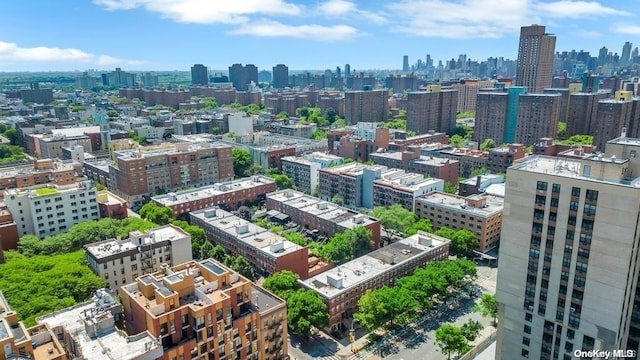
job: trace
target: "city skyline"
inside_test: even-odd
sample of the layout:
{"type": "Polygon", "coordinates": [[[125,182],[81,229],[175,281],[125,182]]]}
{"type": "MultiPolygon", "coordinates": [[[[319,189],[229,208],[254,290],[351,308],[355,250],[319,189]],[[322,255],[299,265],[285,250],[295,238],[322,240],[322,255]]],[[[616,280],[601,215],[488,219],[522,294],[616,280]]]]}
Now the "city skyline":
{"type": "Polygon", "coordinates": [[[228,4],[216,4],[216,8],[197,0],[166,1],[128,0],[97,0],[80,4],[67,0],[61,0],[52,7],[30,1],[6,3],[0,17],[0,67],[0,71],[67,71],[121,67],[131,70],[188,71],[193,64],[200,62],[212,70],[226,69],[233,63],[253,63],[261,70],[269,70],[277,64],[284,63],[292,70],[318,70],[351,64],[353,69],[402,69],[403,56],[408,55],[410,65],[430,54],[435,61],[457,58],[459,54],[467,54],[467,58],[483,60],[491,56],[516,59],[520,27],[538,23],[557,36],[556,51],[585,50],[596,56],[600,47],[605,46],[612,52],[621,54],[625,43],[640,34],[640,26],[632,25],[635,14],[631,0],[619,1],[612,5],[604,1],[494,0],[490,6],[471,0],[405,0],[397,2],[334,1],[238,0],[228,4]]]}

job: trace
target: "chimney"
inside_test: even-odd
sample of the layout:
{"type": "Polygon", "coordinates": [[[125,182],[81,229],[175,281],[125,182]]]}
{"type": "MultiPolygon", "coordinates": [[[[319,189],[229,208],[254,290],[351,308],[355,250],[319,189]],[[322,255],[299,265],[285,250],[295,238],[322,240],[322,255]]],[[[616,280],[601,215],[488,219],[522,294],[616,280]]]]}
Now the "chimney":
{"type": "Polygon", "coordinates": [[[476,180],[476,187],[479,188],[480,188],[481,184],[482,175],[477,175],[476,180]]]}
{"type": "Polygon", "coordinates": [[[626,127],[623,127],[621,132],[621,136],[619,136],[623,139],[626,139],[626,135],[627,131],[626,127]]]}

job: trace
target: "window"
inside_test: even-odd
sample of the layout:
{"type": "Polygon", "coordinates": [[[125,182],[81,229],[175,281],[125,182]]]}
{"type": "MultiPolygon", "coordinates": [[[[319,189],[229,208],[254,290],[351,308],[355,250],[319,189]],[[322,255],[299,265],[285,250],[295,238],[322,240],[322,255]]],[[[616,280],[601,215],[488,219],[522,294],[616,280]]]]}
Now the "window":
{"type": "Polygon", "coordinates": [[[567,339],[570,339],[571,340],[575,338],[575,331],[571,329],[567,329],[567,339]]]}
{"type": "Polygon", "coordinates": [[[580,193],[581,189],[577,187],[572,187],[572,189],[571,196],[575,197],[579,197],[580,195],[580,193]]]}
{"type": "Polygon", "coordinates": [[[532,314],[528,313],[525,313],[525,320],[528,322],[532,322],[532,314]]]}
{"type": "Polygon", "coordinates": [[[559,193],[561,188],[561,185],[559,184],[555,184],[555,182],[552,186],[552,192],[555,193],[559,193]]]}
{"type": "Polygon", "coordinates": [[[521,353],[522,357],[527,358],[529,357],[529,351],[525,349],[522,349],[521,353]]]}
{"type": "Polygon", "coordinates": [[[577,211],[579,207],[579,203],[575,201],[571,201],[570,204],[570,210],[573,211],[577,211]]]}
{"type": "Polygon", "coordinates": [[[593,347],[595,342],[594,338],[590,337],[585,335],[583,339],[583,344],[584,346],[593,347]]]}
{"type": "Polygon", "coordinates": [[[531,326],[527,325],[524,325],[524,333],[529,334],[531,334],[531,326]]]}
{"type": "Polygon", "coordinates": [[[530,339],[527,337],[523,337],[522,343],[524,344],[522,345],[529,346],[530,344],[530,339]]]}
{"type": "Polygon", "coordinates": [[[537,190],[547,191],[547,186],[548,186],[547,182],[537,181],[537,190]]]}
{"type": "Polygon", "coordinates": [[[546,197],[544,196],[536,195],[535,204],[538,205],[545,205],[546,203],[546,197]]]}
{"type": "Polygon", "coordinates": [[[558,207],[559,200],[555,198],[552,198],[551,201],[551,207],[558,207]]]}
{"type": "Polygon", "coordinates": [[[597,201],[598,197],[598,191],[596,190],[589,190],[589,188],[586,192],[586,199],[589,200],[593,201],[597,201]]]}

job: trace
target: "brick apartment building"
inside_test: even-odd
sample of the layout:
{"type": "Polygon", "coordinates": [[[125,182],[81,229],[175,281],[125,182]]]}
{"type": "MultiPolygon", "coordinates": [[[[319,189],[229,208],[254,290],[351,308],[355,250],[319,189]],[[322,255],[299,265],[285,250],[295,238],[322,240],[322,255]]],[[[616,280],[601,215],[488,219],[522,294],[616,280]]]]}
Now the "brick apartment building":
{"type": "Polygon", "coordinates": [[[417,134],[424,134],[433,131],[447,133],[456,127],[456,122],[458,95],[458,91],[453,89],[444,89],[438,85],[429,85],[425,91],[408,92],[407,101],[407,130],[413,131],[417,134]]]}
{"type": "Polygon", "coordinates": [[[381,178],[373,181],[373,205],[387,207],[397,204],[410,211],[414,211],[415,199],[420,196],[435,191],[444,191],[444,180],[430,177],[426,178],[420,174],[408,174],[401,170],[394,169],[395,171],[386,174],[381,178]]]}
{"type": "Polygon", "coordinates": [[[124,219],[128,217],[128,203],[123,199],[114,194],[107,190],[97,191],[97,200],[98,206],[100,213],[100,218],[124,219]]]}
{"type": "Polygon", "coordinates": [[[411,148],[410,150],[399,152],[385,152],[370,154],[369,159],[375,164],[385,166],[389,168],[393,168],[402,169],[406,171],[427,175],[430,177],[441,179],[451,184],[456,184],[459,176],[459,161],[437,157],[421,155],[420,148],[411,148]]]}
{"type": "Polygon", "coordinates": [[[367,290],[393,284],[396,279],[413,273],[415,269],[423,266],[430,262],[446,260],[449,254],[450,240],[431,234],[420,232],[419,233],[384,247],[332,269],[321,273],[299,283],[303,288],[311,290],[320,295],[326,304],[329,312],[329,323],[328,328],[333,332],[343,333],[349,330],[353,321],[353,315],[357,310],[358,300],[367,290]]]}
{"type": "Polygon", "coordinates": [[[272,192],[276,191],[276,185],[273,179],[263,176],[254,176],[231,181],[178,192],[155,196],[150,199],[159,206],[165,206],[171,209],[175,217],[187,214],[192,211],[196,211],[214,206],[219,206],[227,210],[234,210],[243,205],[251,205],[266,199],[266,194],[272,192]]]}
{"type": "Polygon", "coordinates": [[[345,120],[347,124],[354,125],[360,122],[373,122],[386,121],[389,117],[389,90],[367,90],[345,91],[345,120]]]}
{"type": "Polygon", "coordinates": [[[287,314],[286,303],[218,262],[208,259],[199,262],[193,261],[167,268],[163,271],[138,277],[135,282],[122,287],[121,296],[128,333],[132,335],[147,331],[160,341],[163,352],[161,359],[230,359],[267,360],[288,359],[287,338],[287,314]]]}
{"type": "Polygon", "coordinates": [[[398,138],[398,133],[396,133],[396,138],[388,143],[388,151],[404,151],[413,145],[421,145],[425,144],[434,143],[449,144],[449,136],[445,133],[429,132],[425,134],[421,134],[409,137],[403,138],[398,138]]]}
{"type": "Polygon", "coordinates": [[[159,192],[173,191],[194,186],[198,187],[232,179],[234,175],[233,171],[232,148],[226,145],[218,144],[198,144],[179,143],[116,152],[116,163],[108,166],[112,185],[116,188],[120,196],[124,197],[131,206],[139,205],[146,198],[159,192]]]}
{"type": "Polygon", "coordinates": [[[378,248],[380,244],[380,237],[381,227],[379,221],[367,216],[342,207],[337,205],[303,193],[289,189],[267,194],[266,206],[269,211],[274,210],[287,215],[291,221],[307,229],[314,230],[318,230],[319,234],[330,237],[337,233],[359,226],[369,229],[372,233],[372,240],[374,244],[374,248],[378,248]]]}
{"type": "Polygon", "coordinates": [[[478,242],[478,250],[484,252],[499,246],[504,198],[485,195],[473,195],[466,197],[438,192],[433,192],[416,199],[416,215],[430,221],[435,231],[443,226],[456,230],[465,229],[471,231],[475,236],[478,242]]]}
{"type": "Polygon", "coordinates": [[[295,244],[280,236],[232,214],[217,208],[209,208],[190,213],[190,222],[204,229],[208,240],[223,247],[227,251],[233,254],[242,256],[251,263],[259,274],[268,275],[283,270],[289,270],[299,275],[300,279],[307,279],[309,272],[309,254],[307,248],[295,244]]]}
{"type": "Polygon", "coordinates": [[[0,190],[4,190],[18,188],[25,188],[43,184],[66,185],[77,183],[77,176],[74,167],[65,163],[48,159],[41,160],[34,160],[33,164],[8,167],[0,170],[0,190]]]}

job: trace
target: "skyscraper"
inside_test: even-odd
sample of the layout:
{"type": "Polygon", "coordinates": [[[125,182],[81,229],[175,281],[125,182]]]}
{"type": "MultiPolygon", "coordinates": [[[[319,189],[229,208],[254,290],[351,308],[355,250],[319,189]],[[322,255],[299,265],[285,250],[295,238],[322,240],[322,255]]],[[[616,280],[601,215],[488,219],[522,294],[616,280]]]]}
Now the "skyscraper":
{"type": "Polygon", "coordinates": [[[516,79],[516,86],[522,86],[526,87],[528,92],[533,93],[542,93],[543,89],[551,87],[552,79],[556,36],[545,33],[545,27],[538,25],[522,26],[519,44],[516,79]]]}
{"type": "Polygon", "coordinates": [[[288,71],[288,67],[283,64],[279,64],[273,67],[273,71],[272,76],[273,76],[273,80],[272,84],[274,88],[283,88],[288,87],[289,78],[288,71]]]}
{"type": "Polygon", "coordinates": [[[233,83],[234,88],[238,91],[247,91],[251,82],[258,84],[258,71],[256,66],[251,64],[244,66],[241,64],[234,64],[229,67],[229,81],[233,83]]]}
{"type": "Polygon", "coordinates": [[[344,72],[344,74],[345,78],[350,76],[351,75],[351,71],[350,64],[345,64],[344,69],[345,74],[344,72]]]}
{"type": "Polygon", "coordinates": [[[347,124],[354,125],[360,122],[375,122],[386,121],[389,117],[389,104],[388,106],[389,91],[385,89],[379,90],[349,91],[345,92],[345,119],[347,124]]]}
{"type": "Polygon", "coordinates": [[[207,67],[201,64],[196,64],[191,67],[192,86],[193,85],[207,85],[209,82],[208,74],[208,70],[207,67]]]}
{"type": "Polygon", "coordinates": [[[405,72],[405,73],[410,71],[409,60],[407,55],[404,55],[403,58],[403,72],[405,72]]]}
{"type": "Polygon", "coordinates": [[[603,46],[599,51],[598,60],[598,65],[601,66],[605,64],[607,59],[608,51],[608,49],[607,48],[603,46]]]}
{"type": "Polygon", "coordinates": [[[438,132],[448,132],[456,127],[456,120],[458,97],[458,90],[454,89],[444,89],[439,85],[429,85],[425,91],[408,92],[407,97],[407,118],[406,127],[408,131],[413,131],[417,134],[424,134],[431,130],[438,132]]]}
{"type": "Polygon", "coordinates": [[[623,67],[628,66],[629,64],[630,57],[631,55],[632,43],[631,43],[627,41],[624,45],[623,48],[620,60],[620,66],[623,67]]]}
{"type": "Polygon", "coordinates": [[[607,143],[605,155],[597,154],[572,159],[541,156],[530,156],[508,169],[505,199],[502,229],[502,238],[510,240],[501,242],[497,289],[499,316],[496,353],[496,360],[508,360],[517,358],[542,359],[573,359],[575,350],[606,350],[623,349],[638,351],[640,299],[637,295],[638,271],[640,264],[638,234],[640,227],[640,189],[636,186],[639,182],[640,159],[634,155],[640,150],[640,139],[628,139],[624,135],[607,143]]]}

